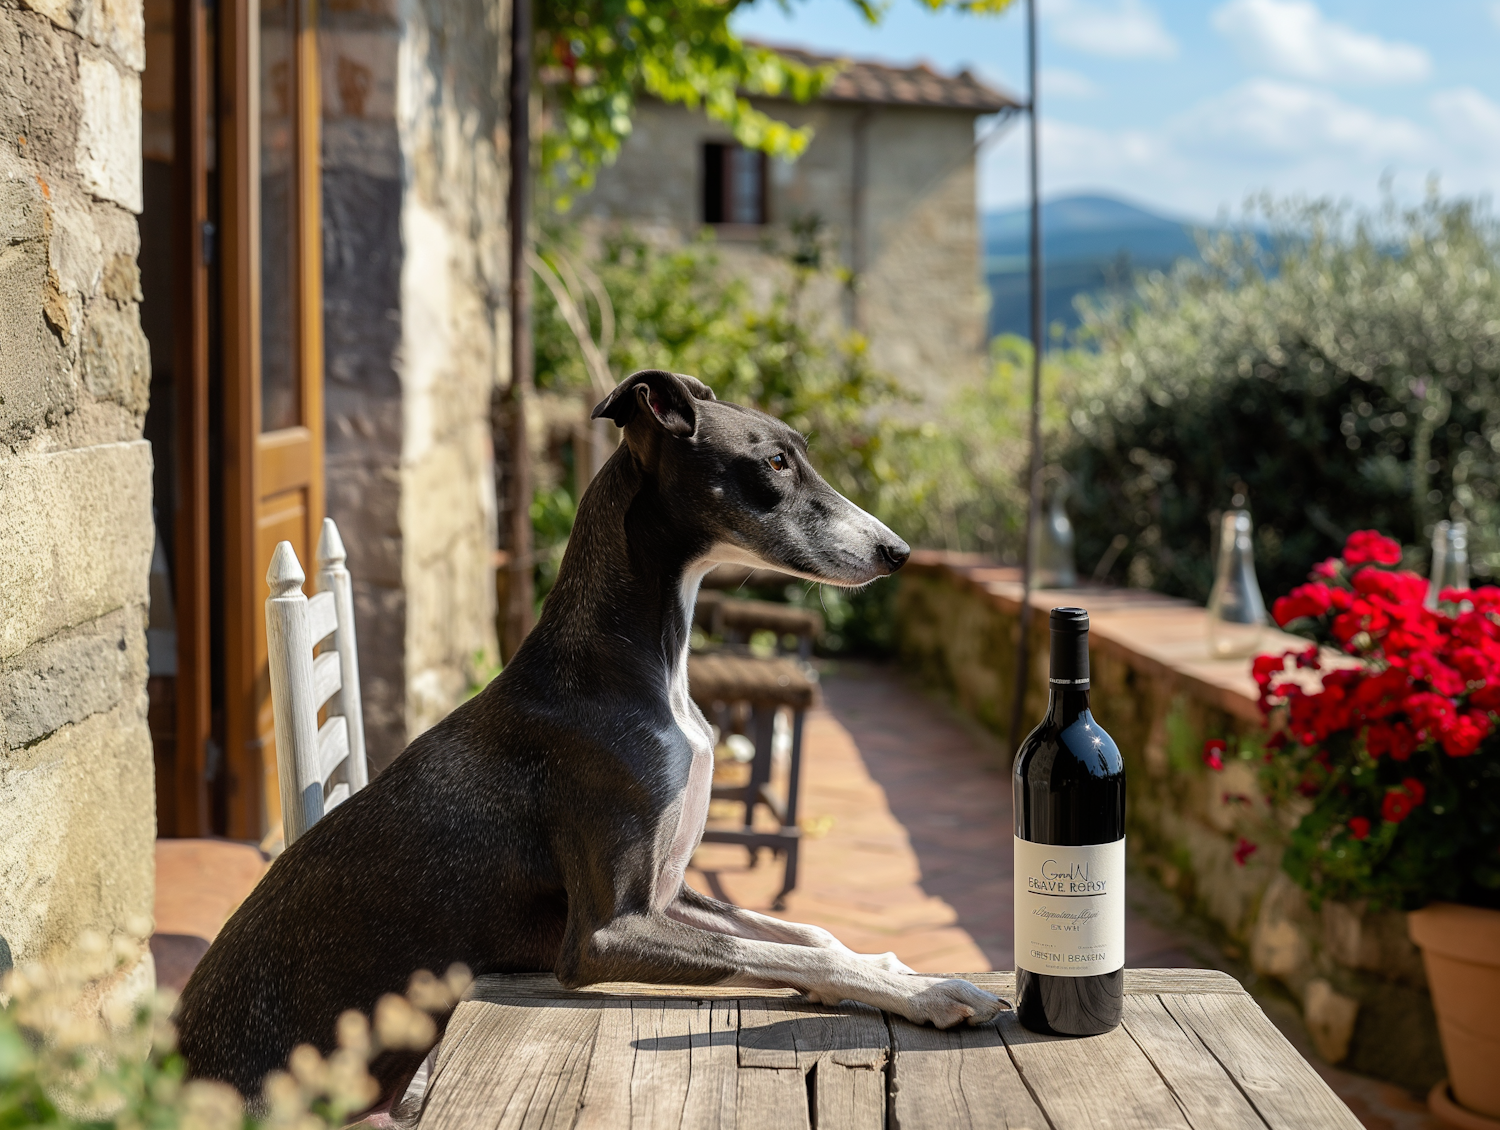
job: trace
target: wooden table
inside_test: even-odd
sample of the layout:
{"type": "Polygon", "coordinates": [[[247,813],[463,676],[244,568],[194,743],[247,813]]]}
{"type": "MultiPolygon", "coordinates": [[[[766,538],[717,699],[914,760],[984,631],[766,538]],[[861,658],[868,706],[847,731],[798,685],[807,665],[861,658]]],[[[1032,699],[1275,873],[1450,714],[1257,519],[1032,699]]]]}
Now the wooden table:
{"type": "MultiPolygon", "coordinates": [[[[791,991],[619,985],[566,992],[550,976],[482,977],[453,1016],[436,1059],[419,1125],[425,1128],[738,1128],[742,1129],[947,1128],[1280,1130],[1291,1127],[1360,1129],[1360,1123],[1276,1029],[1241,986],[1226,974],[1207,970],[1128,970],[1124,1025],[1110,1034],[1080,1040],[1029,1033],[1008,1010],[988,1025],[939,1031],[860,1005],[817,1007],[791,991]]],[[[1013,973],[963,975],[1010,1000],[1013,973]]]]}

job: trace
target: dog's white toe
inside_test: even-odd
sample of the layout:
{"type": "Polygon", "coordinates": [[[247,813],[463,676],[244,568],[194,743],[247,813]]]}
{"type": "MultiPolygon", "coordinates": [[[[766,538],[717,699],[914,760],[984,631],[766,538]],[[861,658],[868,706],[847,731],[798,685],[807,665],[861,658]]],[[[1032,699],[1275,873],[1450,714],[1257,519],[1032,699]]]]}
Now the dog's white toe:
{"type": "Polygon", "coordinates": [[[908,1018],[918,1023],[927,1022],[942,1030],[965,1021],[975,1025],[985,1023],[994,1018],[1002,1008],[1002,1002],[991,994],[964,980],[955,979],[935,980],[908,1000],[908,1018]]]}

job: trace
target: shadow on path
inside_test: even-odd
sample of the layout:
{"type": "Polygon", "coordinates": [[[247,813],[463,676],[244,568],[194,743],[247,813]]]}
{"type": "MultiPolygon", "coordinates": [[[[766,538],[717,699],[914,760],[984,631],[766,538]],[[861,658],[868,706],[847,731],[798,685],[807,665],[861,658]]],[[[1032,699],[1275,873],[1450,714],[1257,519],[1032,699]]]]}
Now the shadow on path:
{"type": "Polygon", "coordinates": [[[1013,941],[1011,800],[1008,774],[1002,768],[998,746],[960,721],[952,712],[918,692],[891,669],[869,664],[841,663],[822,680],[826,707],[851,734],[869,774],[883,788],[889,809],[905,829],[922,871],[921,887],[927,894],[941,898],[957,913],[957,925],[967,932],[995,969],[1011,969],[1013,941]]]}
{"type": "MultiPolygon", "coordinates": [[[[956,913],[958,922],[997,970],[1013,966],[1012,806],[1009,770],[998,742],[936,698],[919,690],[896,669],[877,665],[844,663],[825,677],[823,685],[827,707],[850,733],[871,776],[883,787],[890,811],[905,828],[922,871],[921,889],[946,901],[956,913]]],[[[1216,965],[1223,959],[1198,939],[1152,910],[1153,883],[1132,875],[1127,923],[1126,961],[1133,967],[1184,967],[1216,965]]]]}

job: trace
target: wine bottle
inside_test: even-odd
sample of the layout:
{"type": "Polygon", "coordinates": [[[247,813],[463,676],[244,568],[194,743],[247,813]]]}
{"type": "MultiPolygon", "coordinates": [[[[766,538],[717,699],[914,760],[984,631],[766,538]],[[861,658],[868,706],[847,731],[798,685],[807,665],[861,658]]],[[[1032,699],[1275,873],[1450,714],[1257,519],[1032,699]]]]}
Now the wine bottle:
{"type": "Polygon", "coordinates": [[[1015,950],[1018,1018],[1027,1029],[1055,1035],[1091,1035],[1109,1031],[1120,1023],[1123,1002],[1125,827],[1125,773],[1117,745],[1090,714],[1087,611],[1081,608],[1052,608],[1049,696],[1046,718],[1026,737],[1015,758],[1013,774],[1015,950]]]}

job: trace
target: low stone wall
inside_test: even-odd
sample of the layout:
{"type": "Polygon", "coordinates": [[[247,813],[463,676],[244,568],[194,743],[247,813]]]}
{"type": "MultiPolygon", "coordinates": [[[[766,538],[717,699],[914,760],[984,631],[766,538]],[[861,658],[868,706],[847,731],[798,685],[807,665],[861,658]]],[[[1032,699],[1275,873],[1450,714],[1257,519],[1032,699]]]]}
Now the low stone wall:
{"type": "MultiPolygon", "coordinates": [[[[1406,936],[1405,915],[1326,901],[1317,911],[1279,867],[1285,834],[1297,816],[1268,809],[1258,784],[1262,727],[1249,660],[1210,659],[1205,612],[1194,604],[1138,590],[1080,588],[1031,594],[1031,651],[1023,715],[1029,728],[1044,712],[1047,693],[1047,611],[1062,603],[1090,609],[1093,710],[1120,746],[1127,766],[1130,856],[1218,929],[1227,955],[1248,960],[1258,975],[1277,980],[1300,1001],[1310,1033],[1325,1059],[1423,1090],[1443,1074],[1443,1062],[1419,953],[1406,936]],[[1201,760],[1206,739],[1236,737],[1243,753],[1215,772],[1201,760]],[[1235,855],[1243,839],[1256,847],[1242,862],[1235,855]]],[[[972,556],[918,552],[903,572],[897,599],[898,640],[903,664],[951,692],[960,707],[1006,738],[1016,678],[1015,659],[1022,605],[1019,569],[993,567],[972,556]]],[[[1307,645],[1300,639],[1269,631],[1260,650],[1307,645]]]]}

